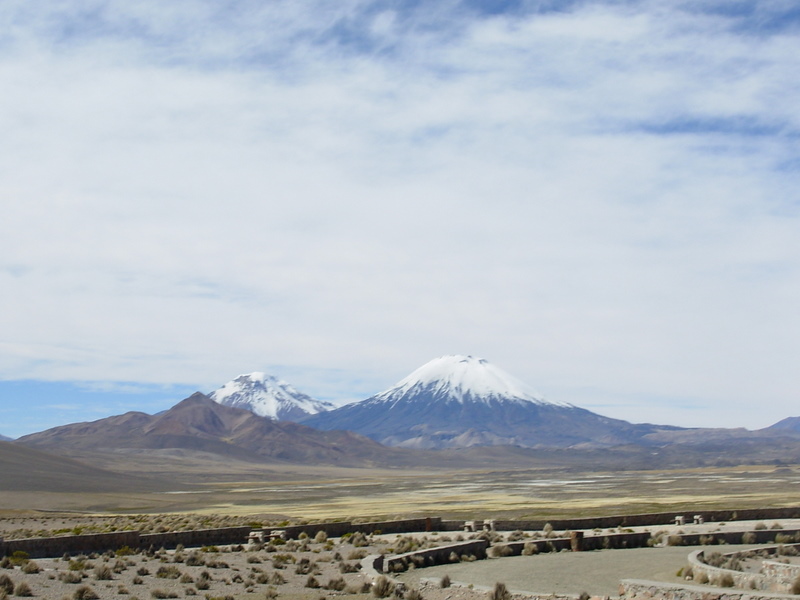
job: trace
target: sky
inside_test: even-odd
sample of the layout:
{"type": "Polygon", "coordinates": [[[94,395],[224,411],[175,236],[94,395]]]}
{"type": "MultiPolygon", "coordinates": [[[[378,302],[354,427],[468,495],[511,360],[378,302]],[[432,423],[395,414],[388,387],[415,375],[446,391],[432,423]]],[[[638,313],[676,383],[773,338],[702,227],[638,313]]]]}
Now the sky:
{"type": "Polygon", "coordinates": [[[0,14],[0,433],[10,437],[133,410],[162,411],[196,390],[210,392],[242,373],[265,370],[317,398],[345,404],[384,390],[424,363],[445,353],[481,356],[551,398],[629,421],[680,425],[760,428],[800,413],[797,403],[800,350],[800,9],[793,0],[496,0],[389,1],[175,0],[3,0],[0,14]]]}

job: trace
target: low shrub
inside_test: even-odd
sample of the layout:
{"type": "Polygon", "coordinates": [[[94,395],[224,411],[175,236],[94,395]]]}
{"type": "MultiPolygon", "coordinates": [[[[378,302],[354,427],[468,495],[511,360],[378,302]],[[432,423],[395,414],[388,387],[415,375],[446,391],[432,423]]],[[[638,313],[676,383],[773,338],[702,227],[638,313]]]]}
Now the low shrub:
{"type": "Polygon", "coordinates": [[[683,537],[680,535],[669,535],[667,539],[667,546],[678,546],[683,545],[683,537]]]}
{"type": "Polygon", "coordinates": [[[718,578],[716,584],[720,587],[725,587],[727,588],[734,587],[735,584],[733,576],[729,573],[722,573],[718,578]]]}
{"type": "Polygon", "coordinates": [[[156,578],[169,579],[177,579],[181,577],[182,573],[179,568],[173,565],[166,565],[159,567],[156,573],[156,578]]]}
{"type": "Polygon", "coordinates": [[[96,566],[93,573],[96,580],[113,580],[113,572],[109,566],[105,564],[101,564],[96,566]]]}
{"type": "Polygon", "coordinates": [[[490,600],[511,600],[511,595],[507,588],[505,584],[501,582],[496,582],[493,589],[489,594],[490,600]]]}
{"type": "Polygon", "coordinates": [[[186,556],[183,563],[187,566],[205,566],[205,557],[200,553],[196,551],[192,551],[186,556]]]}
{"type": "Polygon", "coordinates": [[[295,569],[295,573],[301,575],[305,575],[316,572],[318,568],[316,562],[311,561],[307,558],[302,558],[297,564],[295,569]]]}
{"type": "Polygon", "coordinates": [[[4,591],[8,594],[12,593],[14,589],[14,584],[12,579],[6,574],[2,574],[0,577],[0,591],[4,591]]]}
{"type": "Polygon", "coordinates": [[[16,585],[14,591],[14,595],[20,597],[30,597],[34,595],[28,583],[23,581],[16,585]]]}
{"type": "Polygon", "coordinates": [[[451,580],[449,576],[450,575],[445,574],[440,581],[440,587],[443,588],[449,588],[451,584],[451,580]]]}
{"type": "Polygon", "coordinates": [[[68,564],[68,569],[72,571],[82,571],[90,567],[92,565],[86,561],[85,558],[75,558],[77,559],[70,560],[68,564]]]}
{"type": "Polygon", "coordinates": [[[316,589],[320,587],[320,585],[316,578],[312,575],[309,575],[305,583],[305,587],[309,588],[316,589]]]}
{"type": "Polygon", "coordinates": [[[346,585],[344,578],[340,577],[335,578],[331,578],[325,586],[326,589],[334,591],[342,591],[345,589],[346,585]]]}
{"type": "Polygon", "coordinates": [[[510,546],[506,545],[497,545],[490,548],[488,553],[490,557],[497,558],[512,556],[513,552],[510,546]]]}
{"type": "Polygon", "coordinates": [[[525,543],[522,551],[522,555],[528,556],[537,554],[539,553],[539,549],[538,545],[532,542],[525,543]]]}
{"type": "Polygon", "coordinates": [[[354,573],[359,571],[360,567],[358,563],[341,562],[339,565],[339,569],[340,573],[344,574],[349,573],[354,573]]]}
{"type": "Polygon", "coordinates": [[[755,544],[757,539],[756,533],[752,532],[747,532],[742,535],[742,538],[741,543],[744,544],[755,544]]]}
{"type": "Polygon", "coordinates": [[[76,589],[73,595],[73,600],[98,600],[99,596],[92,587],[83,585],[76,589]]]}
{"type": "Polygon", "coordinates": [[[81,574],[73,571],[66,571],[58,575],[59,580],[65,583],[70,584],[77,584],[82,582],[83,578],[81,574]]]}
{"type": "Polygon", "coordinates": [[[269,577],[269,583],[272,585],[281,585],[286,583],[286,580],[281,573],[277,572],[272,572],[269,577]]]}
{"type": "Polygon", "coordinates": [[[379,576],[372,585],[372,594],[377,598],[385,598],[391,595],[394,590],[394,584],[389,579],[384,576],[379,576]]]}
{"type": "Polygon", "coordinates": [[[405,592],[404,596],[404,600],[423,600],[422,594],[415,588],[410,588],[405,592]]]}

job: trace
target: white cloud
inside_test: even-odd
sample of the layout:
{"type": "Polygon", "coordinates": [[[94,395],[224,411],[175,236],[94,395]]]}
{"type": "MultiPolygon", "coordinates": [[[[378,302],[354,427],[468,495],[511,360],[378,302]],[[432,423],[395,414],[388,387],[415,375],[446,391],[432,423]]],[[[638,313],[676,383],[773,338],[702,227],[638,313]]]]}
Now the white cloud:
{"type": "MultiPolygon", "coordinates": [[[[778,31],[764,36],[735,30],[732,16],[686,13],[659,3],[577,3],[567,12],[486,17],[449,5],[436,14],[394,13],[370,2],[237,4],[227,11],[201,0],[175,3],[53,3],[35,12],[19,1],[0,8],[4,50],[0,64],[0,191],[6,214],[0,225],[0,377],[191,383],[210,390],[236,374],[275,365],[297,375],[292,382],[323,397],[354,399],[342,376],[327,394],[325,368],[387,386],[433,356],[456,351],[483,355],[559,400],[609,403],[608,398],[652,398],[651,415],[676,398],[742,410],[760,399],[752,420],[721,423],[765,425],[788,414],[798,353],[798,241],[796,151],[798,38],[778,31]]],[[[675,414],[675,423],[692,424],[696,412],[675,414]]]]}

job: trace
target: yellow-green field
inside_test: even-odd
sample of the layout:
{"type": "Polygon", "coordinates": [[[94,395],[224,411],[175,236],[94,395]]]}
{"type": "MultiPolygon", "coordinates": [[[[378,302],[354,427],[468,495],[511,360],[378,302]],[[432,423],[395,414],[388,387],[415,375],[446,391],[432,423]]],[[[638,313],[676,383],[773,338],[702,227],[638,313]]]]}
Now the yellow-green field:
{"type": "Polygon", "coordinates": [[[720,508],[776,507],[800,505],[800,468],[779,468],[759,466],[695,470],[583,473],[532,470],[435,472],[341,469],[309,469],[282,475],[265,471],[261,477],[235,482],[207,484],[168,493],[108,494],[0,492],[0,504],[6,511],[73,511],[87,513],[181,513],[243,515],[262,515],[277,519],[338,519],[391,518],[399,516],[428,515],[465,519],[494,517],[537,518],[582,516],[720,508]]]}

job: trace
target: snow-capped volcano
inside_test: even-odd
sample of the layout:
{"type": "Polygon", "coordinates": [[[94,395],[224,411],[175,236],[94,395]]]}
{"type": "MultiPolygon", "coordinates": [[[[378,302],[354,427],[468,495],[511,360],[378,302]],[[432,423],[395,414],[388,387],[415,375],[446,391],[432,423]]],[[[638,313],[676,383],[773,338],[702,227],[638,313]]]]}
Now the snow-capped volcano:
{"type": "Polygon", "coordinates": [[[315,414],[335,408],[333,404],[313,399],[309,396],[300,392],[288,383],[259,371],[248,374],[241,375],[208,395],[216,402],[223,405],[247,409],[260,416],[282,421],[298,421],[315,414]]]}
{"type": "Polygon", "coordinates": [[[387,445],[423,448],[463,447],[481,445],[513,445],[529,447],[565,447],[583,445],[603,446],[626,443],[649,432],[646,426],[632,425],[628,422],[604,417],[570,404],[547,401],[525,384],[483,359],[470,356],[456,355],[437,358],[427,363],[390,388],[365,400],[307,418],[302,423],[321,429],[346,429],[360,433],[387,445]]]}
{"type": "Polygon", "coordinates": [[[473,402],[491,403],[496,402],[531,402],[541,404],[556,404],[544,400],[539,394],[526,384],[491,364],[485,359],[461,355],[446,355],[433,360],[414,371],[391,388],[378,394],[368,401],[375,402],[396,402],[404,399],[466,403],[473,402]]]}

